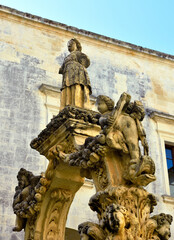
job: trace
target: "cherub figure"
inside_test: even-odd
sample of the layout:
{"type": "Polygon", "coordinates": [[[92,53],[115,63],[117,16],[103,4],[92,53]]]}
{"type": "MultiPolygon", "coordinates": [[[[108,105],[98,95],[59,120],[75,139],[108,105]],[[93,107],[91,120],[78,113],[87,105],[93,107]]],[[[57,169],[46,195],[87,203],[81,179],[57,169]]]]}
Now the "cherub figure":
{"type": "Polygon", "coordinates": [[[80,43],[75,37],[68,42],[68,49],[70,53],[67,57],[65,57],[64,61],[60,69],[59,68],[59,73],[63,75],[61,94],[61,104],[60,109],[63,109],[65,106],[70,105],[83,108],[89,108],[90,100],[89,101],[89,96],[92,92],[91,88],[90,81],[86,68],[90,66],[90,61],[88,57],[83,53],[81,52],[82,48],[80,43]]]}
{"type": "MultiPolygon", "coordinates": [[[[98,109],[99,111],[102,115],[99,120],[103,133],[106,137],[106,142],[109,147],[115,148],[121,150],[126,153],[130,152],[131,158],[132,159],[134,159],[139,157],[139,151],[138,140],[137,136],[133,138],[132,137],[133,132],[137,135],[137,131],[136,125],[135,122],[129,115],[122,111],[124,109],[121,109],[120,113],[116,115],[117,119],[117,123],[114,123],[114,115],[117,110],[118,112],[118,108],[117,105],[114,109],[114,103],[112,99],[108,97],[103,95],[99,95],[97,98],[98,109]]],[[[124,107],[123,105],[122,108],[124,107]]]]}
{"type": "Polygon", "coordinates": [[[154,232],[153,237],[153,239],[160,240],[167,240],[171,237],[170,226],[173,220],[173,218],[170,214],[166,214],[162,213],[161,214],[153,216],[151,219],[155,220],[157,225],[157,227],[154,232]]]}
{"type": "MultiPolygon", "coordinates": [[[[124,159],[123,167],[125,168],[123,177],[126,181],[131,182],[137,185],[145,186],[156,179],[154,175],[155,171],[155,166],[153,161],[148,155],[148,146],[144,129],[141,122],[144,116],[144,109],[141,103],[137,101],[130,103],[130,97],[127,93],[123,93],[120,98],[115,108],[113,100],[106,96],[101,95],[97,97],[98,111],[99,109],[100,114],[98,114],[98,120],[102,130],[101,130],[100,134],[94,137],[90,137],[85,140],[85,144],[81,146],[80,150],[74,153],[70,154],[69,159],[69,164],[79,166],[83,168],[81,169],[95,168],[107,153],[111,149],[116,149],[121,151],[125,154],[123,159],[124,159]],[[144,148],[144,155],[141,155],[139,144],[140,139],[144,148]]],[[[85,170],[83,176],[87,176],[87,171],[90,177],[89,171],[85,170]]]]}
{"type": "Polygon", "coordinates": [[[124,177],[125,179],[130,181],[139,185],[146,185],[150,182],[156,179],[154,175],[155,171],[155,166],[153,161],[148,155],[148,146],[144,129],[140,121],[142,121],[145,115],[143,105],[138,101],[133,102],[135,103],[130,103],[130,97],[127,93],[123,93],[120,98],[115,108],[114,107],[113,100],[106,96],[100,95],[97,99],[98,109],[102,116],[98,119],[102,129],[101,134],[104,134],[106,143],[109,147],[121,150],[125,153],[129,153],[130,159],[126,173],[124,177]],[[142,156],[140,151],[139,144],[139,140],[140,140],[144,149],[144,156],[142,156]]]}
{"type": "Polygon", "coordinates": [[[34,189],[35,187],[38,183],[41,177],[42,176],[34,176],[31,172],[21,168],[17,176],[18,181],[18,185],[15,190],[16,190],[14,197],[13,204],[14,213],[16,214],[16,219],[15,226],[13,229],[13,231],[21,231],[24,227],[25,229],[26,219],[32,216],[31,208],[30,205],[32,201],[36,202],[34,198],[35,193],[36,193],[34,189]]]}

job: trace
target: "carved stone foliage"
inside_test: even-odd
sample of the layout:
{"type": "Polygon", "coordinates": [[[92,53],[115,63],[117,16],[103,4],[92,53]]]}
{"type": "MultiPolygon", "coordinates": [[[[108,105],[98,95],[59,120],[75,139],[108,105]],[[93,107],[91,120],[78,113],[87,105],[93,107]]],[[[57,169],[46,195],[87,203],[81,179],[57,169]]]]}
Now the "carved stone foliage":
{"type": "Polygon", "coordinates": [[[38,149],[41,144],[47,139],[68,119],[73,119],[82,120],[88,123],[99,124],[98,122],[99,118],[100,115],[97,113],[93,111],[86,110],[81,108],[77,108],[72,106],[66,106],[58,115],[54,117],[51,121],[46,127],[38,136],[38,137],[32,140],[30,144],[31,148],[36,149],[38,149]]]}
{"type": "Polygon", "coordinates": [[[42,206],[42,210],[39,215],[34,215],[28,219],[27,220],[25,230],[25,240],[41,240],[43,239],[48,240],[59,239],[63,239],[65,228],[66,219],[69,207],[73,199],[74,195],[71,191],[67,189],[55,188],[51,190],[49,190],[49,194],[47,194],[46,198],[42,206]]]}
{"type": "Polygon", "coordinates": [[[47,212],[47,216],[46,220],[44,224],[45,225],[43,231],[43,239],[47,240],[51,240],[58,239],[62,234],[60,233],[65,231],[64,230],[61,226],[60,222],[60,218],[65,217],[66,220],[66,216],[61,216],[63,215],[61,214],[66,215],[67,213],[66,211],[62,211],[62,209],[66,208],[68,206],[69,208],[69,206],[68,202],[71,201],[72,195],[70,191],[69,190],[61,189],[54,189],[51,193],[51,199],[48,208],[47,212]]]}
{"type": "Polygon", "coordinates": [[[153,210],[153,207],[157,204],[154,196],[142,188],[138,187],[125,187],[121,186],[119,187],[108,188],[107,190],[96,193],[90,200],[89,204],[92,210],[97,212],[99,221],[99,224],[89,222],[85,222],[79,225],[79,232],[82,239],[119,239],[123,240],[138,239],[136,240],[163,239],[168,240],[170,236],[170,225],[172,221],[172,216],[164,214],[157,215],[151,218],[150,219],[150,214],[153,210]]]}

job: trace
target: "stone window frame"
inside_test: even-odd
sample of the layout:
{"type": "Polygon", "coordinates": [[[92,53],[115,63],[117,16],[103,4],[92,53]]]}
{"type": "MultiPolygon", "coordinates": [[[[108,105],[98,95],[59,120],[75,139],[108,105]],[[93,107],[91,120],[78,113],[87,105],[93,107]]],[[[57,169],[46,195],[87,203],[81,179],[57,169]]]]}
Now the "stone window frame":
{"type": "Polygon", "coordinates": [[[44,84],[43,84],[39,87],[40,93],[41,91],[44,95],[44,104],[46,108],[46,123],[48,124],[51,119],[56,115],[59,113],[60,105],[60,99],[61,89],[58,87],[50,85],[44,84]]]}
{"type": "Polygon", "coordinates": [[[172,115],[161,112],[153,111],[152,113],[151,111],[150,117],[156,122],[157,126],[157,132],[159,137],[161,150],[163,163],[164,178],[165,192],[168,194],[163,195],[163,201],[166,202],[170,203],[174,203],[174,196],[171,196],[170,194],[170,190],[168,172],[166,155],[165,146],[168,145],[174,146],[174,116],[172,115]]]}
{"type": "Polygon", "coordinates": [[[174,145],[165,144],[165,148],[168,149],[172,150],[171,151],[172,158],[170,159],[172,162],[174,167],[174,145]]]}

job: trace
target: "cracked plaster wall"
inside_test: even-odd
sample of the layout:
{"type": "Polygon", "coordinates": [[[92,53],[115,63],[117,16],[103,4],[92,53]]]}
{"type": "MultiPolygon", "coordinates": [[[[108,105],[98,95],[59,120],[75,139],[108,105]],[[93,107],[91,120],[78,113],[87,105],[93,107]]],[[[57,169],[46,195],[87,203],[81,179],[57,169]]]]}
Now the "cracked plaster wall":
{"type": "MultiPolygon", "coordinates": [[[[46,124],[46,109],[44,105],[44,96],[39,90],[40,84],[46,84],[59,87],[61,86],[61,75],[58,75],[58,70],[63,61],[64,57],[68,54],[66,45],[68,40],[76,36],[81,42],[83,48],[83,52],[87,54],[91,60],[91,64],[88,70],[94,95],[105,94],[117,101],[120,95],[124,90],[132,96],[132,100],[141,100],[146,109],[151,109],[168,114],[174,115],[174,61],[168,60],[141,52],[139,52],[93,38],[86,35],[64,30],[34,21],[3,12],[0,16],[0,137],[0,174],[1,178],[0,191],[0,239],[6,239],[15,240],[23,238],[23,233],[13,233],[12,229],[15,219],[11,206],[15,188],[17,184],[16,176],[19,169],[23,167],[31,171],[35,174],[39,174],[46,169],[47,160],[39,155],[36,151],[32,150],[29,145],[31,140],[36,137],[46,124]]],[[[160,195],[166,194],[163,178],[164,174],[162,167],[162,158],[158,134],[156,130],[156,123],[146,115],[144,122],[147,134],[147,138],[150,144],[150,153],[156,163],[157,169],[157,181],[149,186],[148,190],[159,196],[159,206],[156,211],[160,210],[170,214],[174,213],[174,204],[165,204],[161,199],[160,195]]],[[[87,199],[93,194],[94,189],[86,186],[77,194],[81,199],[81,205],[77,199],[69,212],[73,215],[68,217],[68,226],[74,228],[82,221],[89,220],[94,216],[87,205],[87,199]],[[78,217],[75,222],[74,215],[75,213],[78,217]]]]}

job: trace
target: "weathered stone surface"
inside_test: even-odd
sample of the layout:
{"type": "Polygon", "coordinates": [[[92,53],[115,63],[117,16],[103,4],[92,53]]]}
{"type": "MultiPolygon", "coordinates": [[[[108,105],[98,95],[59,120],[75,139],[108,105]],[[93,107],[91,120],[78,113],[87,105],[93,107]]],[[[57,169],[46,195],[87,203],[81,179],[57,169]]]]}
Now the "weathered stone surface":
{"type": "Polygon", "coordinates": [[[67,107],[58,115],[36,139],[32,141],[31,146],[47,157],[49,163],[44,177],[36,178],[34,188],[30,179],[34,177],[30,172],[24,175],[25,170],[21,169],[18,175],[19,184],[16,190],[16,194],[14,200],[14,210],[17,216],[15,231],[19,231],[25,227],[25,240],[33,239],[64,239],[65,229],[65,225],[69,208],[78,189],[80,188],[84,181],[83,177],[92,178],[96,188],[97,193],[90,198],[89,205],[92,210],[96,212],[98,217],[98,223],[89,222],[85,222],[79,225],[80,239],[110,239],[131,240],[129,239],[147,240],[151,239],[162,240],[167,240],[171,237],[170,228],[173,219],[171,215],[167,214],[162,214],[149,217],[157,203],[155,196],[147,192],[142,186],[145,186],[156,179],[154,175],[155,171],[155,166],[153,160],[148,156],[149,150],[145,132],[140,122],[144,117],[144,109],[140,102],[130,103],[131,96],[123,92],[114,109],[114,102],[108,97],[100,95],[97,100],[99,110],[101,114],[98,114],[89,120],[99,123],[101,127],[101,132],[98,125],[90,123],[88,118],[83,116],[90,116],[90,110],[83,110],[73,107],[73,116],[72,114],[72,107],[68,107],[71,111],[67,111],[67,107]],[[143,153],[141,153],[139,146],[139,139],[144,149],[143,153]],[[66,119],[65,123],[62,119],[66,119]],[[31,194],[29,197],[29,189],[31,194]],[[83,117],[83,120],[78,118],[83,117]],[[91,131],[96,128],[96,131],[91,131]]]}
{"type": "Polygon", "coordinates": [[[17,216],[14,231],[19,231],[23,228],[25,228],[25,239],[64,239],[66,219],[67,219],[67,215],[75,194],[84,182],[84,178],[81,176],[79,167],[74,168],[69,166],[68,159],[69,154],[77,150],[87,137],[94,137],[100,130],[100,126],[96,124],[98,121],[98,114],[92,111],[70,107],[65,107],[50,123],[45,130],[40,133],[38,138],[34,139],[31,143],[31,146],[49,159],[49,163],[45,173],[39,177],[37,182],[33,185],[31,180],[35,178],[31,173],[23,169],[20,170],[18,177],[19,182],[14,199],[14,211],[17,216]],[[25,172],[29,179],[24,176],[23,172],[25,172]]]}
{"type": "MultiPolygon", "coordinates": [[[[0,170],[1,181],[0,190],[0,220],[1,224],[0,229],[0,239],[9,239],[11,238],[22,239],[23,233],[13,233],[12,230],[15,220],[11,206],[15,187],[17,185],[16,176],[20,168],[24,167],[38,176],[45,169],[47,164],[45,158],[40,156],[29,147],[29,143],[43,129],[47,123],[47,110],[49,110],[49,105],[45,105],[45,96],[39,90],[40,84],[47,84],[61,88],[61,77],[57,72],[68,53],[66,47],[67,41],[75,36],[80,39],[85,53],[87,53],[91,61],[90,67],[88,71],[93,89],[94,96],[105,94],[117,101],[122,92],[128,92],[135,99],[141,100],[146,110],[163,113],[162,124],[146,115],[143,124],[147,134],[146,137],[150,146],[150,154],[152,158],[156,163],[156,176],[159,176],[156,181],[146,187],[157,196],[159,204],[155,207],[155,215],[162,211],[174,215],[173,205],[173,201],[163,202],[163,194],[169,195],[170,191],[168,181],[167,169],[165,161],[164,141],[173,142],[174,137],[173,132],[173,121],[166,116],[169,114],[173,117],[174,113],[173,101],[174,102],[173,88],[174,65],[173,56],[136,46],[103,36],[74,28],[12,9],[6,7],[0,6],[0,24],[1,28],[0,37],[0,47],[1,51],[0,60],[1,83],[0,90],[0,113],[1,123],[0,130],[1,136],[0,161],[1,165],[0,170]]],[[[78,216],[80,223],[86,218],[92,218],[91,215],[86,214],[86,208],[84,204],[87,195],[93,194],[94,188],[88,189],[84,187],[79,195],[82,200],[77,205],[72,208],[72,219],[69,215],[69,226],[75,228],[74,219],[74,215],[78,216]],[[80,213],[80,208],[85,209],[83,217],[80,213]]],[[[174,226],[172,222],[172,233],[174,235],[174,226]]]]}
{"type": "Polygon", "coordinates": [[[155,165],[153,160],[148,155],[149,150],[145,132],[140,121],[142,121],[144,117],[144,110],[143,106],[135,101],[134,103],[130,103],[130,96],[123,92],[115,108],[113,107],[111,98],[104,96],[99,96],[97,100],[99,109],[102,114],[99,118],[99,122],[101,126],[102,130],[99,135],[93,138],[87,138],[84,145],[79,151],[69,155],[70,165],[79,166],[86,170],[83,172],[90,176],[89,171],[93,177],[97,190],[102,190],[109,186],[108,184],[115,185],[126,184],[132,183],[138,185],[145,186],[157,179],[154,175],[155,171],[155,165]],[[140,140],[144,149],[144,154],[140,152],[139,140],[140,140]],[[101,169],[101,173],[99,173],[99,169],[101,169]]]}

